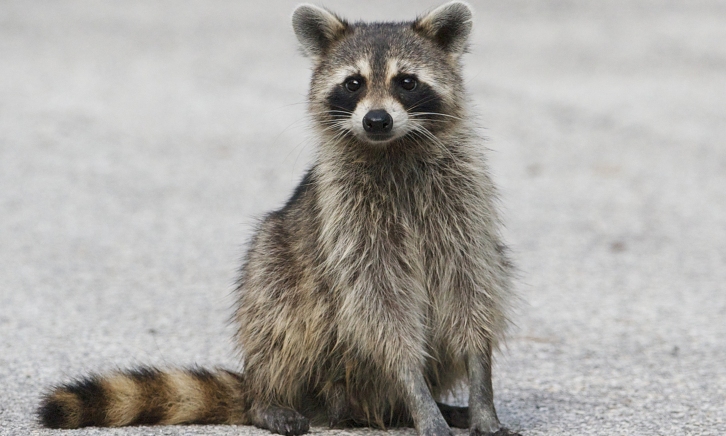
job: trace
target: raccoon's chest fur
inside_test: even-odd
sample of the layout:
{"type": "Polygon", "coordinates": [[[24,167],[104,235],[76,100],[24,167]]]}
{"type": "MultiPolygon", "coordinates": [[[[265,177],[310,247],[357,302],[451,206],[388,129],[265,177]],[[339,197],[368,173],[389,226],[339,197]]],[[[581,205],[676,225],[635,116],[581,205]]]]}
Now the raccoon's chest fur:
{"type": "Polygon", "coordinates": [[[445,156],[399,155],[378,156],[374,161],[337,155],[333,160],[321,159],[313,170],[318,229],[316,239],[320,255],[319,270],[333,296],[330,319],[343,362],[354,367],[329,373],[328,378],[344,377],[359,392],[370,392],[365,398],[384,398],[391,394],[385,378],[371,386],[370,377],[380,377],[380,364],[399,355],[419,355],[433,393],[440,394],[454,387],[465,372],[465,354],[486,341],[496,341],[503,321],[496,288],[504,262],[497,246],[496,216],[492,204],[493,192],[484,161],[464,142],[445,156]]]}
{"type": "MultiPolygon", "coordinates": [[[[366,268],[376,268],[381,286],[388,287],[403,282],[409,287],[393,291],[397,294],[418,293],[430,303],[444,303],[458,295],[459,280],[466,276],[476,281],[486,270],[491,260],[487,258],[497,247],[490,247],[497,220],[491,204],[491,185],[482,162],[475,156],[462,155],[460,151],[443,157],[409,156],[381,156],[373,162],[339,159],[332,163],[322,162],[317,169],[320,182],[317,200],[320,208],[320,242],[327,274],[344,293],[366,268]]],[[[442,310],[434,304],[430,316],[442,310]]],[[[429,323],[436,322],[439,317],[430,317],[429,323]]]]}

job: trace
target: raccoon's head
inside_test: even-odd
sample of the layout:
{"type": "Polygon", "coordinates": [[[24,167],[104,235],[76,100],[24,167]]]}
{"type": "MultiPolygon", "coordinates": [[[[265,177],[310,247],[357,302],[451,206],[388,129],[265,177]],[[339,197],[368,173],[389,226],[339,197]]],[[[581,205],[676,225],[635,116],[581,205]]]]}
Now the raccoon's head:
{"type": "Polygon", "coordinates": [[[465,52],[471,27],[472,12],[468,5],[454,0],[411,22],[395,23],[350,23],[325,9],[306,4],[298,6],[293,15],[293,28],[305,54],[313,60],[314,68],[309,97],[311,114],[320,131],[333,143],[347,139],[360,143],[383,146],[406,140],[417,142],[432,140],[439,133],[460,122],[463,111],[463,93],[459,57],[465,52]]]}

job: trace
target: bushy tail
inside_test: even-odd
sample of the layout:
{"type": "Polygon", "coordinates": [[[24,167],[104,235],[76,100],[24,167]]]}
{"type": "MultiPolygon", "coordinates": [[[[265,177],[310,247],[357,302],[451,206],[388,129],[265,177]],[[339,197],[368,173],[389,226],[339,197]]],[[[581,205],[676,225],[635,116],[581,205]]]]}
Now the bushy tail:
{"type": "Polygon", "coordinates": [[[40,421],[45,427],[66,429],[90,426],[113,426],[164,424],[215,424],[247,424],[247,402],[244,396],[243,376],[226,370],[210,370],[197,369],[162,371],[152,368],[140,368],[129,371],[121,371],[105,375],[93,375],[55,388],[45,395],[38,411],[40,421]]]}

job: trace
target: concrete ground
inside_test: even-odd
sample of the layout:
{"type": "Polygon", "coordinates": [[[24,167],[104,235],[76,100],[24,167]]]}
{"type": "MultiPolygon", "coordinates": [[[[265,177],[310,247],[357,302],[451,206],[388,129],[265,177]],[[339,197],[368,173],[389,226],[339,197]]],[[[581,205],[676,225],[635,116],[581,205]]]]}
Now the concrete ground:
{"type": "MultiPolygon", "coordinates": [[[[43,388],[79,374],[141,364],[235,366],[228,322],[235,271],[256,216],[282,204],[311,160],[313,147],[304,113],[309,63],[298,54],[288,20],[295,1],[0,0],[0,435],[267,434],[250,427],[144,427],[56,432],[40,429],[32,416],[43,388]]],[[[726,435],[726,3],[717,0],[475,1],[475,30],[466,70],[467,84],[487,135],[493,173],[501,189],[509,239],[521,274],[518,287],[523,299],[508,346],[497,358],[495,388],[500,419],[525,435],[726,435]]],[[[330,1],[328,5],[350,18],[405,19],[437,2],[330,1]]],[[[316,428],[312,432],[329,435],[347,433],[316,428]]],[[[357,429],[349,434],[382,433],[357,429]]],[[[410,429],[389,433],[413,435],[410,429]]]]}

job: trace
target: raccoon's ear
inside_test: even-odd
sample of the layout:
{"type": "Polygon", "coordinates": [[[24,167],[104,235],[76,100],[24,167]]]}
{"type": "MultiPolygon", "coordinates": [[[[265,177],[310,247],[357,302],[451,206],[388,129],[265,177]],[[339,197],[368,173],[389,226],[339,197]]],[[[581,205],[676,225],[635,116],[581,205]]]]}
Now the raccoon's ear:
{"type": "Polygon", "coordinates": [[[466,51],[467,45],[467,40],[472,28],[472,10],[468,4],[460,1],[452,1],[437,8],[425,15],[418,18],[413,24],[413,30],[431,39],[447,52],[457,57],[466,51]]]}
{"type": "Polygon", "coordinates": [[[346,32],[349,26],[347,22],[325,9],[309,4],[301,4],[293,11],[292,22],[294,31],[306,55],[310,57],[317,58],[323,55],[327,50],[331,43],[341,38],[346,32]]]}

